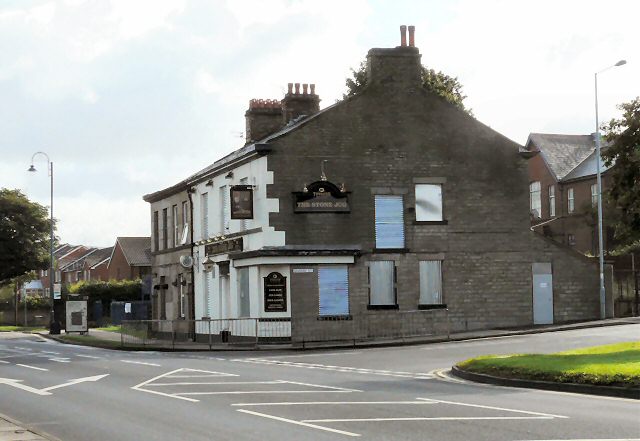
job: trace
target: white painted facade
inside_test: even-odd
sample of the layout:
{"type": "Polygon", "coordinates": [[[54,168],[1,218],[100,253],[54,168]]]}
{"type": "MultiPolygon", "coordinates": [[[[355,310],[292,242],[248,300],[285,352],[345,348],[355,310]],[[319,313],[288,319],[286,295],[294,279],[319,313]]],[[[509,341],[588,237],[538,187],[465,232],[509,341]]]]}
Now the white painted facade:
{"type": "MultiPolygon", "coordinates": [[[[213,319],[239,318],[243,317],[264,318],[290,317],[289,266],[280,264],[273,265],[266,261],[248,266],[232,260],[227,277],[221,274],[220,266],[215,265],[212,271],[206,272],[202,262],[206,259],[205,250],[206,242],[214,238],[218,240],[223,236],[243,237],[243,251],[257,250],[266,246],[285,246],[285,233],[274,230],[269,224],[269,213],[279,211],[279,200],[267,198],[267,184],[273,183],[273,173],[267,170],[267,156],[257,156],[233,169],[226,168],[218,174],[203,181],[194,186],[195,191],[192,195],[194,228],[194,247],[195,313],[196,320],[206,317],[213,319]],[[263,279],[274,270],[287,277],[287,312],[264,312],[263,279]],[[229,192],[232,185],[253,185],[253,194],[254,218],[247,220],[230,220],[229,192]],[[242,299],[240,277],[248,277],[248,302],[242,299]],[[242,231],[250,231],[243,235],[242,231]]],[[[214,262],[230,261],[228,253],[208,256],[214,262]]]]}

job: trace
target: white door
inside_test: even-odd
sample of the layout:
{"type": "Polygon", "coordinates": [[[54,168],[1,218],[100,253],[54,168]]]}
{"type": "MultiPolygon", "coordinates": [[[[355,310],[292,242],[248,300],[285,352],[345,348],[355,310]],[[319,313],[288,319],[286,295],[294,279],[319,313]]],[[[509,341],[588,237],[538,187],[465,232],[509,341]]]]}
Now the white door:
{"type": "Polygon", "coordinates": [[[551,263],[532,263],[533,283],[533,320],[534,324],[553,324],[553,287],[551,263]]]}

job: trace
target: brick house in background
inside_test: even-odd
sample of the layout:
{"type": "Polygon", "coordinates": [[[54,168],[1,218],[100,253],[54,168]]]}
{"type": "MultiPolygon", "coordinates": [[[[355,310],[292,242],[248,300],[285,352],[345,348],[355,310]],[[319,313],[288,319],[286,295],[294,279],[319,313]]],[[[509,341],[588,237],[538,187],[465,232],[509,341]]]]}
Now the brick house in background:
{"type": "Polygon", "coordinates": [[[105,248],[99,249],[89,255],[84,259],[82,268],[83,280],[90,281],[105,281],[109,280],[108,265],[113,251],[113,247],[109,247],[105,248]]]}
{"type": "MultiPolygon", "coordinates": [[[[321,110],[314,87],[291,85],[283,100],[252,101],[246,114],[247,144],[178,184],[186,188],[192,199],[195,318],[216,319],[255,317],[257,325],[245,332],[266,332],[271,321],[290,319],[291,340],[342,338],[367,338],[374,332],[400,333],[419,309],[449,311],[453,331],[548,323],[597,318],[599,313],[597,265],[579,253],[531,231],[528,213],[529,197],[527,190],[529,152],[443,99],[421,88],[421,56],[410,32],[409,46],[369,50],[367,58],[367,85],[361,93],[321,110]]],[[[440,320],[443,314],[422,315],[440,320]]]]}
{"type": "Polygon", "coordinates": [[[126,280],[141,279],[151,273],[151,241],[150,237],[118,237],[112,251],[107,268],[109,280],[126,280]]]}
{"type": "Polygon", "coordinates": [[[85,259],[94,252],[98,250],[98,248],[88,247],[83,254],[78,255],[75,259],[67,263],[62,267],[60,269],[62,283],[66,284],[70,284],[75,283],[83,279],[83,271],[82,271],[85,259]]]}
{"type": "MultiPolygon", "coordinates": [[[[538,153],[528,162],[529,176],[530,210],[531,224],[534,230],[558,242],[569,246],[584,254],[594,256],[598,255],[597,214],[597,194],[595,140],[594,135],[574,135],[530,133],[525,147],[526,151],[538,153]]],[[[613,233],[605,224],[604,245],[605,251],[613,233]]],[[[608,183],[607,167],[602,164],[603,189],[608,183]]]]}
{"type": "MultiPolygon", "coordinates": [[[[82,245],[79,246],[67,244],[63,244],[54,249],[54,283],[61,283],[62,279],[61,268],[65,267],[87,253],[90,248],[82,245]]],[[[50,280],[49,269],[39,271],[39,280],[40,280],[44,290],[45,296],[50,297],[50,280]]]]}

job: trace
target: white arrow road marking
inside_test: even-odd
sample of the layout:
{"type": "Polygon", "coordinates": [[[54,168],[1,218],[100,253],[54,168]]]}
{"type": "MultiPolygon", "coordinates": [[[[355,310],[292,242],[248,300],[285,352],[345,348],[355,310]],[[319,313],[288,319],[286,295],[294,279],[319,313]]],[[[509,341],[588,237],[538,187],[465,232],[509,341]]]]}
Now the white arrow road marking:
{"type": "Polygon", "coordinates": [[[58,385],[48,387],[41,390],[46,392],[52,390],[84,382],[95,382],[99,380],[108,376],[110,374],[102,374],[104,375],[99,375],[71,380],[71,381],[58,385]]]}
{"type": "Polygon", "coordinates": [[[51,393],[44,391],[25,385],[21,384],[22,380],[4,378],[0,378],[0,384],[5,384],[9,386],[14,387],[26,391],[39,395],[51,395],[51,393]]]}
{"type": "Polygon", "coordinates": [[[7,378],[0,378],[0,383],[39,395],[45,396],[52,395],[49,391],[65,387],[84,382],[94,382],[99,380],[109,375],[110,374],[103,374],[94,376],[75,379],[65,383],[48,387],[47,388],[39,389],[28,386],[20,383],[24,380],[11,379],[7,378]]]}

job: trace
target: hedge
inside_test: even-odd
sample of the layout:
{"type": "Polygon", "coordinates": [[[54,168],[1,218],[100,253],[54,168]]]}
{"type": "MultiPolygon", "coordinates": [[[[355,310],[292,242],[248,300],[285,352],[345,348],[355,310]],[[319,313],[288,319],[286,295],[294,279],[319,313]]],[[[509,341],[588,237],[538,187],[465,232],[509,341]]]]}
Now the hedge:
{"type": "Polygon", "coordinates": [[[89,302],[101,301],[105,303],[112,301],[119,301],[140,300],[142,287],[142,281],[139,279],[135,280],[124,280],[118,281],[114,280],[106,281],[80,281],[69,286],[69,294],[87,295],[89,302]]]}

